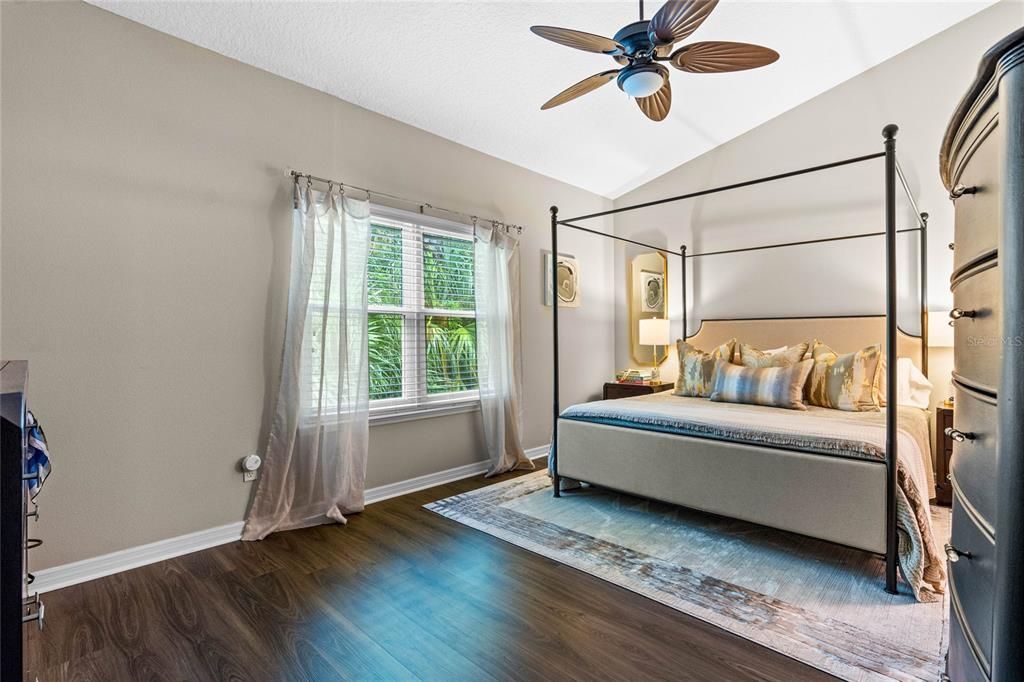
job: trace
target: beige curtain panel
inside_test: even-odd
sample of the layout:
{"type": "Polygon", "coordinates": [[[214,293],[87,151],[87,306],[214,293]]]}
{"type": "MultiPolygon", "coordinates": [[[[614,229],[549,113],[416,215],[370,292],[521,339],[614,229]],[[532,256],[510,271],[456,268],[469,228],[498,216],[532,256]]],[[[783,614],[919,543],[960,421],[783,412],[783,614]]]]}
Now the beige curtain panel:
{"type": "Polygon", "coordinates": [[[368,438],[367,260],[370,226],[369,202],[315,191],[308,186],[300,193],[298,205],[294,212],[291,275],[287,321],[280,387],[265,455],[265,462],[243,530],[243,540],[259,540],[274,532],[333,522],[345,523],[345,514],[362,511],[368,438]]]}
{"type": "Polygon", "coordinates": [[[481,411],[490,464],[486,476],[492,476],[515,469],[533,469],[534,465],[524,452],[521,441],[522,431],[522,412],[521,408],[522,380],[520,349],[519,301],[520,277],[518,240],[499,228],[477,226],[475,242],[475,290],[477,323],[477,354],[481,411]]]}

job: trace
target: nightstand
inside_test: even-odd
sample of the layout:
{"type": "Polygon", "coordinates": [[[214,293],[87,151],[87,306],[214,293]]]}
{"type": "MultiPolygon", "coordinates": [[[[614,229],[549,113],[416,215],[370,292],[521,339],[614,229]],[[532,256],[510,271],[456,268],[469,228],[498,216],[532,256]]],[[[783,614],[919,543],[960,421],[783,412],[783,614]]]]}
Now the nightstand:
{"type": "Polygon", "coordinates": [[[954,408],[939,405],[936,409],[936,417],[935,422],[936,436],[935,476],[936,482],[935,499],[937,504],[949,506],[952,500],[952,485],[949,479],[950,469],[950,462],[953,446],[953,439],[946,434],[946,429],[953,427],[954,408]]]}
{"type": "Polygon", "coordinates": [[[645,384],[637,384],[614,382],[608,382],[604,384],[603,393],[603,400],[625,398],[656,393],[671,390],[674,386],[674,382],[660,382],[645,384]]]}

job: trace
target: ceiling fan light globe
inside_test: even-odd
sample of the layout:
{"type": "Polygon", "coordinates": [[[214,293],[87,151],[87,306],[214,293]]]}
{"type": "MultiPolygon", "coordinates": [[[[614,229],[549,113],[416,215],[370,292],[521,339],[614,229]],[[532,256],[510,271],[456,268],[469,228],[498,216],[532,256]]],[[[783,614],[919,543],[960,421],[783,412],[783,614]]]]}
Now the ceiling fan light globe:
{"type": "Polygon", "coordinates": [[[622,80],[620,84],[621,89],[629,96],[633,98],[642,98],[650,96],[654,94],[660,90],[664,83],[664,78],[663,74],[657,71],[649,71],[645,70],[631,73],[625,76],[622,80]]]}

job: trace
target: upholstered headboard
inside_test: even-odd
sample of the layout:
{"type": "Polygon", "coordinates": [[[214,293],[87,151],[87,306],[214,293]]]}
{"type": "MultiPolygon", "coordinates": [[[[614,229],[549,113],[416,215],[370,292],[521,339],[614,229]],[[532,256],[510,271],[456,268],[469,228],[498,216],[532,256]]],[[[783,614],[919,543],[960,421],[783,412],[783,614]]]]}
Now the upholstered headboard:
{"type": "MultiPolygon", "coordinates": [[[[695,346],[707,350],[732,338],[763,349],[795,344],[804,341],[811,343],[816,339],[826,344],[840,354],[856,351],[869,345],[880,343],[885,349],[885,315],[864,316],[738,319],[732,320],[704,319],[697,333],[686,339],[695,346]]],[[[924,348],[921,337],[909,335],[898,329],[897,339],[898,357],[909,357],[920,369],[924,348]]]]}

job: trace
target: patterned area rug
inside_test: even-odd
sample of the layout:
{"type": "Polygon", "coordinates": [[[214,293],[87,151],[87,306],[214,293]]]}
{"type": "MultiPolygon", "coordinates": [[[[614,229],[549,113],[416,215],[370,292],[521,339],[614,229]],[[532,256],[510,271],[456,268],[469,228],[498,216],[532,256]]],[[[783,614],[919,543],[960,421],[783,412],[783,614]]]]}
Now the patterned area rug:
{"type": "MultiPolygon", "coordinates": [[[[553,499],[546,471],[541,471],[425,505],[429,510],[646,596],[846,680],[939,680],[947,643],[946,598],[927,603],[916,602],[904,584],[898,596],[884,592],[884,563],[878,556],[805,537],[588,486],[553,499]]],[[[942,544],[949,534],[949,509],[933,507],[933,528],[942,544]]]]}

